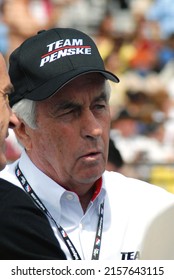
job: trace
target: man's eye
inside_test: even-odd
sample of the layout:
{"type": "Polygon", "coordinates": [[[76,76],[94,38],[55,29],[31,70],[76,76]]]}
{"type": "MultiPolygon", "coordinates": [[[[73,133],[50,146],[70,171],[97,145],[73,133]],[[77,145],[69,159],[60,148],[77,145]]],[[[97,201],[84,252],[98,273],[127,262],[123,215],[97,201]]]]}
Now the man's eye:
{"type": "Polygon", "coordinates": [[[103,109],[107,106],[104,104],[97,104],[96,103],[95,108],[99,109],[103,109]]]}
{"type": "Polygon", "coordinates": [[[68,110],[67,111],[65,114],[70,115],[74,115],[74,116],[78,115],[79,116],[81,112],[81,108],[80,107],[76,107],[68,110]]]}
{"type": "Polygon", "coordinates": [[[64,115],[65,114],[66,115],[74,113],[75,110],[71,109],[73,110],[69,110],[65,111],[64,115]]]}
{"type": "Polygon", "coordinates": [[[68,117],[75,116],[79,114],[79,111],[74,109],[70,109],[72,110],[67,110],[60,112],[56,115],[57,118],[64,117],[68,117]]]}

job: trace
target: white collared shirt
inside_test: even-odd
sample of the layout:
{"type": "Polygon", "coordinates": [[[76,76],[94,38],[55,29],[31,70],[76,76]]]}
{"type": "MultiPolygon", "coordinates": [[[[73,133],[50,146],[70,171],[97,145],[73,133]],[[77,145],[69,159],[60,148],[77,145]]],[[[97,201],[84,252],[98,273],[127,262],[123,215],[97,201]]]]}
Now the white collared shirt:
{"type": "MultiPolygon", "coordinates": [[[[143,238],[146,231],[153,218],[166,209],[171,205],[174,205],[174,195],[162,189],[136,179],[128,178],[116,172],[105,172],[102,177],[102,186],[98,195],[95,200],[90,202],[86,212],[84,213],[79,200],[78,196],[74,193],[66,190],[39,170],[31,161],[25,152],[23,152],[20,160],[8,166],[1,172],[0,177],[7,180],[23,189],[18,179],[15,174],[15,168],[18,162],[21,170],[30,185],[57,223],[61,225],[66,232],[76,248],[81,258],[85,260],[90,260],[92,255],[99,213],[100,204],[105,200],[104,211],[104,220],[100,256],[99,260],[109,260],[134,259],[138,258],[142,243],[143,238]]],[[[50,221],[53,230],[60,244],[68,259],[72,259],[70,254],[55,225],[50,221]]]]}

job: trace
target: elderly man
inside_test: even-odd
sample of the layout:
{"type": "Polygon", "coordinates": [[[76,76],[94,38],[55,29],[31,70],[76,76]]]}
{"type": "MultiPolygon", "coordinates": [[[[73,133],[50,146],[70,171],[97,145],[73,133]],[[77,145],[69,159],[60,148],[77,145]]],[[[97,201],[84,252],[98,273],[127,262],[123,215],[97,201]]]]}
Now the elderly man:
{"type": "Polygon", "coordinates": [[[141,247],[144,234],[149,224],[156,215],[174,203],[174,196],[162,189],[141,181],[126,177],[118,173],[105,171],[108,154],[108,148],[110,127],[109,90],[108,79],[116,83],[120,81],[115,75],[105,70],[104,65],[97,48],[92,39],[84,33],[74,29],[64,28],[57,28],[40,32],[35,36],[28,39],[17,49],[11,54],[9,73],[15,90],[10,97],[10,103],[20,122],[15,129],[16,136],[24,148],[21,158],[8,167],[1,176],[22,189],[37,206],[40,214],[44,213],[48,220],[56,238],[59,242],[68,259],[81,260],[119,260],[138,259],[141,255],[141,247]]]}

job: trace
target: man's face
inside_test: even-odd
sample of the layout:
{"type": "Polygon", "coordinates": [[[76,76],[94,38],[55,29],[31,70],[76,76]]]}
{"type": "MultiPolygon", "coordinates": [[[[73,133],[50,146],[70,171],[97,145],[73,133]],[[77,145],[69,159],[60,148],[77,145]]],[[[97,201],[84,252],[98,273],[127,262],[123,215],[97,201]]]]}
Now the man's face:
{"type": "Polygon", "coordinates": [[[5,148],[5,138],[7,137],[8,133],[8,129],[9,121],[12,122],[13,122],[13,118],[15,118],[12,114],[11,110],[9,106],[8,99],[8,95],[10,91],[11,93],[12,86],[10,82],[9,75],[8,77],[6,66],[4,59],[0,53],[0,170],[1,170],[5,167],[6,163],[5,148]]]}
{"type": "Polygon", "coordinates": [[[37,107],[37,114],[36,118],[38,127],[35,130],[28,128],[26,132],[30,135],[31,143],[31,148],[27,151],[33,162],[45,173],[64,187],[75,191],[77,187],[87,186],[90,188],[93,184],[102,174],[105,169],[108,153],[108,143],[110,124],[110,115],[108,101],[108,97],[106,93],[105,79],[101,74],[93,73],[80,76],[62,88],[60,91],[50,98],[44,101],[38,102],[37,107]]]}

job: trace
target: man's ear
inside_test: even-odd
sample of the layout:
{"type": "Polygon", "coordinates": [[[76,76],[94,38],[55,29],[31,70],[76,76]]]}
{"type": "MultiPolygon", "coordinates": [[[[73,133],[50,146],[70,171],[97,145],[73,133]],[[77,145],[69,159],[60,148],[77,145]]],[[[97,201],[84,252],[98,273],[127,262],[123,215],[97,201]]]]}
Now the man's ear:
{"type": "Polygon", "coordinates": [[[27,124],[20,120],[19,121],[18,125],[14,128],[14,130],[15,134],[18,140],[21,144],[26,150],[30,150],[32,146],[32,144],[30,136],[30,131],[32,130],[27,124]]]}

